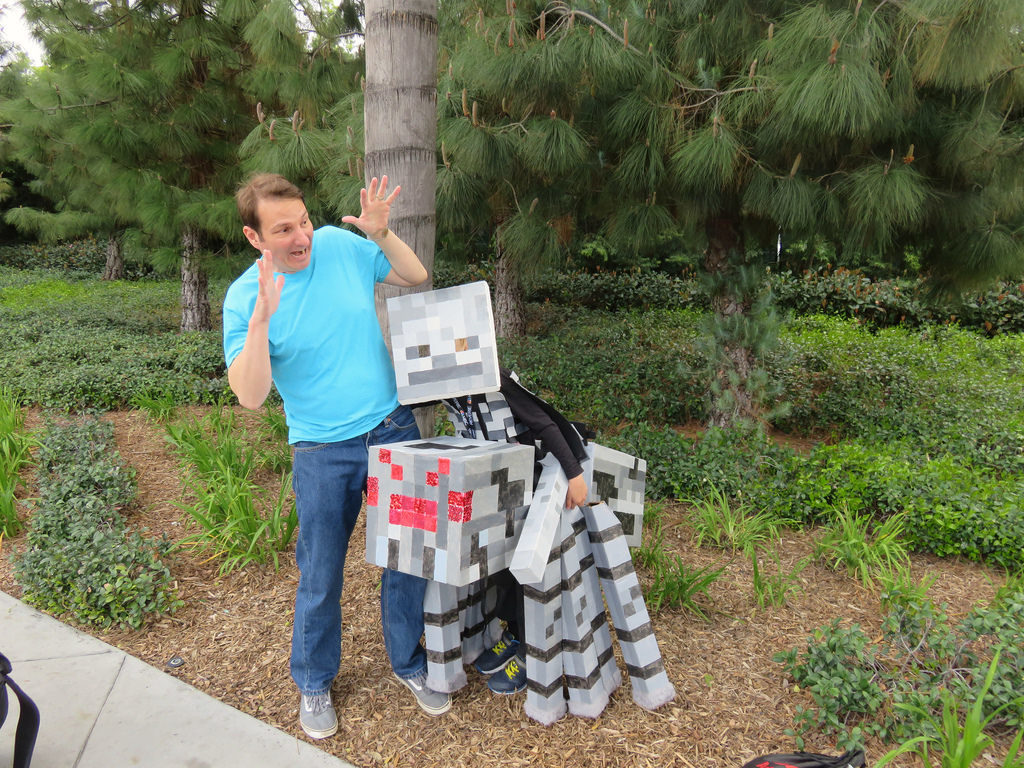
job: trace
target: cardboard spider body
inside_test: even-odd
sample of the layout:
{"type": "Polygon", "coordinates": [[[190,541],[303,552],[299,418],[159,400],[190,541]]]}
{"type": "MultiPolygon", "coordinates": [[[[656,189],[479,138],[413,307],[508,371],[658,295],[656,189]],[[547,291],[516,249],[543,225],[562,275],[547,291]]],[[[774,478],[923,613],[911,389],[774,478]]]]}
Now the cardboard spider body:
{"type": "Polygon", "coordinates": [[[524,590],[524,627],[520,653],[525,659],[527,680],[526,715],[547,725],[566,714],[597,718],[622,680],[613,650],[609,614],[637,704],[651,710],[675,698],[675,690],[668,679],[628,548],[640,544],[646,464],[643,460],[590,442],[582,466],[594,505],[565,510],[568,481],[559,463],[549,453],[534,472],[535,447],[516,443],[522,431],[499,383],[493,324],[485,282],[388,299],[388,307],[400,402],[407,403],[444,399],[457,436],[394,444],[370,452],[367,508],[367,557],[372,563],[429,578],[424,609],[429,687],[451,692],[467,684],[465,667],[501,637],[501,625],[491,615],[495,595],[487,593],[486,576],[508,567],[524,590]],[[451,398],[471,395],[476,401],[472,411],[456,407],[451,398]]]}

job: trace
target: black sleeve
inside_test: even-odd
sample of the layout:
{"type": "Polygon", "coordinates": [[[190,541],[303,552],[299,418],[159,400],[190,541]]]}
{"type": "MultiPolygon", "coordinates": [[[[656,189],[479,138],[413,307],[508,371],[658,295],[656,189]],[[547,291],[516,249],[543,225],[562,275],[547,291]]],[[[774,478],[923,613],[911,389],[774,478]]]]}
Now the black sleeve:
{"type": "Polygon", "coordinates": [[[574,478],[582,473],[582,468],[562,432],[552,418],[541,406],[535,397],[502,371],[501,380],[501,393],[505,398],[515,418],[530,430],[545,450],[553,454],[568,478],[574,478]]]}

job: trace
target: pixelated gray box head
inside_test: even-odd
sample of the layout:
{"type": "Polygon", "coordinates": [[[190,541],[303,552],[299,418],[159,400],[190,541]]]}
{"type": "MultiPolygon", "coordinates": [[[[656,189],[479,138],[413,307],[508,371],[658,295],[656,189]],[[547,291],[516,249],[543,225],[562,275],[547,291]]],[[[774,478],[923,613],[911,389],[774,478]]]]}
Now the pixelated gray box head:
{"type": "Polygon", "coordinates": [[[410,404],[480,393],[497,391],[500,386],[496,340],[489,289],[486,282],[481,281],[433,291],[415,293],[389,298],[387,302],[392,351],[399,403],[410,404]]]}
{"type": "Polygon", "coordinates": [[[508,567],[532,495],[534,448],[515,444],[453,437],[440,437],[371,447],[368,460],[366,557],[372,564],[461,587],[508,567]]]}
{"type": "Polygon", "coordinates": [[[588,460],[584,464],[584,478],[588,484],[590,501],[604,501],[620,521],[629,547],[641,547],[641,540],[646,480],[646,461],[622,452],[590,442],[587,446],[588,460]]]}

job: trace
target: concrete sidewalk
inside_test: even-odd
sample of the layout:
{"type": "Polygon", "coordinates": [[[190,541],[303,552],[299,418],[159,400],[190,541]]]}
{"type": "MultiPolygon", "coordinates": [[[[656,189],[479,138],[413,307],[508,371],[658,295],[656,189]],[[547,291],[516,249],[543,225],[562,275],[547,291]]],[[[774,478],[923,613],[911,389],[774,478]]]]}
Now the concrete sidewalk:
{"type": "MultiPolygon", "coordinates": [[[[0,651],[12,661],[12,677],[36,703],[42,717],[31,768],[205,768],[256,767],[351,768],[350,764],[233,708],[110,645],[77,631],[0,591],[0,651]]],[[[0,766],[12,765],[15,727],[19,713],[17,699],[10,693],[10,713],[0,733],[0,766]]]]}

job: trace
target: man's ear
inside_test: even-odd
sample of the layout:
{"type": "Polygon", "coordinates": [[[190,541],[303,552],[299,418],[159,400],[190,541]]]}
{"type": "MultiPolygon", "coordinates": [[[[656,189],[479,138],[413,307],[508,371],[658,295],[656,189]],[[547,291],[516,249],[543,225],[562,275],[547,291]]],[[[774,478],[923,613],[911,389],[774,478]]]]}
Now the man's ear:
{"type": "Polygon", "coordinates": [[[263,249],[259,233],[254,229],[248,226],[243,226],[243,233],[252,246],[261,253],[263,249]]]}

